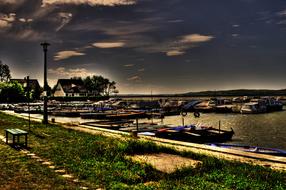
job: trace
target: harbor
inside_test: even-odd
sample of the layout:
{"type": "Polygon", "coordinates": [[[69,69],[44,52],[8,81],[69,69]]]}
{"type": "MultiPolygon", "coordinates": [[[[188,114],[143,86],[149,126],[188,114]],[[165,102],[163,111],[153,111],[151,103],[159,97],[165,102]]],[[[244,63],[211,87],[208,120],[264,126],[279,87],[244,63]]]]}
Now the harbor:
{"type": "Polygon", "coordinates": [[[286,190],[286,99],[285,51],[286,1],[248,0],[232,1],[224,0],[220,1],[168,0],[161,1],[139,0],[42,0],[38,1],[18,0],[1,0],[0,5],[0,190],[47,189],[140,190],[219,189],[246,190],[250,189],[265,190],[286,190]]]}
{"type": "MultiPolygon", "coordinates": [[[[165,189],[167,183],[171,189],[174,185],[180,188],[188,188],[198,176],[203,176],[194,185],[199,189],[207,183],[209,188],[216,186],[225,186],[229,189],[236,186],[238,179],[248,182],[243,184],[243,189],[256,187],[262,185],[268,189],[285,189],[285,157],[257,154],[211,146],[150,137],[134,137],[119,131],[81,125],[72,125],[67,123],[41,124],[41,118],[37,119],[33,117],[31,123],[33,127],[29,133],[28,149],[15,150],[1,142],[1,156],[4,163],[0,163],[5,174],[11,178],[20,177],[26,182],[19,182],[21,187],[27,187],[36,186],[40,189],[62,186],[69,189],[96,189],[106,185],[107,189],[127,187],[131,190],[133,187],[165,189]],[[29,176],[22,176],[22,172],[17,172],[16,164],[20,164],[30,172],[29,176]],[[218,170],[223,180],[213,182],[210,177],[217,177],[218,170]],[[235,176],[226,183],[228,175],[235,176]],[[248,175],[250,171],[253,176],[250,181],[248,175]],[[37,181],[30,177],[36,176],[37,181]],[[267,180],[260,181],[266,176],[267,180]]],[[[2,123],[6,126],[18,127],[28,131],[28,117],[18,113],[10,112],[10,114],[0,113],[2,123]]]]}
{"type": "MultiPolygon", "coordinates": [[[[171,137],[171,132],[177,132],[177,135],[182,136],[180,132],[185,131],[184,135],[190,132],[195,135],[198,134],[203,131],[198,129],[204,128],[204,132],[208,130],[210,135],[211,129],[229,132],[233,130],[234,134],[225,139],[222,136],[221,139],[208,139],[211,137],[203,137],[203,140],[194,140],[197,138],[190,136],[182,138],[175,137],[179,140],[188,142],[189,137],[191,142],[208,143],[215,143],[220,142],[229,143],[237,145],[254,146],[270,148],[276,148],[286,150],[286,132],[283,124],[286,123],[286,116],[285,107],[263,113],[259,113],[247,114],[231,112],[199,112],[195,110],[189,111],[181,109],[190,103],[194,102],[194,100],[176,100],[169,101],[164,100],[164,104],[160,103],[161,99],[150,101],[118,99],[109,99],[109,100],[97,102],[49,102],[49,119],[52,121],[58,121],[63,123],[84,124],[90,126],[98,127],[128,132],[136,131],[140,135],[155,136],[165,138],[171,137]],[[193,130],[192,126],[196,128],[197,130],[193,130]],[[167,129],[163,134],[163,129],[167,129]]],[[[41,118],[41,108],[42,104],[41,103],[31,104],[28,110],[27,104],[23,104],[11,106],[10,111],[26,115],[30,112],[31,117],[41,118]]]]}

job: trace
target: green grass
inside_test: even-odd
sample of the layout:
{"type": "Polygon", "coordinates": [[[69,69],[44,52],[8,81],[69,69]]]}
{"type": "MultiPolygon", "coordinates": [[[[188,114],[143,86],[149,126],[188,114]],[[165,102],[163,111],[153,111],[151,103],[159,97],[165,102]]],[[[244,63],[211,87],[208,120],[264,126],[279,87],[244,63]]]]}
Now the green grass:
{"type": "Polygon", "coordinates": [[[43,166],[39,163],[33,160],[28,158],[22,154],[6,145],[4,143],[0,142],[0,186],[0,190],[11,189],[79,189],[79,186],[73,183],[67,181],[61,177],[57,175],[49,169],[43,166]]]}
{"type": "MultiPolygon", "coordinates": [[[[29,145],[31,151],[42,157],[50,160],[54,162],[56,166],[65,168],[68,171],[76,176],[92,189],[98,188],[115,189],[286,189],[286,177],[285,172],[280,172],[258,166],[254,166],[235,162],[231,162],[189,152],[179,152],[169,148],[164,147],[160,147],[151,142],[144,142],[131,139],[127,137],[123,140],[97,135],[93,135],[72,130],[68,130],[55,125],[49,125],[47,126],[37,123],[32,123],[31,131],[29,135],[29,145]],[[197,169],[189,168],[185,168],[177,171],[171,174],[162,173],[156,170],[149,165],[133,162],[124,156],[139,153],[158,153],[160,152],[176,154],[202,161],[202,163],[197,169]]],[[[40,182],[46,180],[49,185],[55,189],[60,189],[65,186],[68,189],[77,189],[76,185],[65,183],[61,178],[44,167],[30,161],[8,146],[0,145],[0,151],[10,156],[9,160],[17,163],[31,170],[29,177],[25,180],[38,177],[38,170],[42,172],[40,176],[44,180],[39,180],[39,185],[37,189],[45,189],[40,182]]],[[[27,130],[27,121],[0,113],[0,131],[3,135],[5,128],[20,128],[27,130]]],[[[0,181],[9,181],[4,176],[12,176],[19,171],[16,167],[4,167],[0,174],[0,181]]],[[[21,177],[25,177],[25,175],[21,173],[21,177]]],[[[35,187],[38,181],[34,181],[35,187]]]]}

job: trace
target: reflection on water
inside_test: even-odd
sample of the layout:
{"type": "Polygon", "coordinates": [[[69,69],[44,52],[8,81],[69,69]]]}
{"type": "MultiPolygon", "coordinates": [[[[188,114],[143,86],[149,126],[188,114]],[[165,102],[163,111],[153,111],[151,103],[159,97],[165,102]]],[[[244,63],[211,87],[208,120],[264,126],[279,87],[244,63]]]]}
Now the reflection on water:
{"type": "MultiPolygon", "coordinates": [[[[200,118],[195,118],[192,113],[190,113],[184,117],[184,121],[185,125],[190,124],[199,124],[218,128],[219,124],[219,121],[221,121],[221,128],[228,130],[233,127],[235,134],[231,143],[250,145],[257,146],[267,147],[278,148],[286,150],[286,111],[284,107],[284,111],[264,114],[251,114],[247,115],[237,114],[227,114],[205,113],[201,114],[200,118]]],[[[164,124],[178,125],[182,125],[182,116],[170,116],[163,120],[164,124]]],[[[49,116],[49,119],[56,118],[56,121],[67,122],[78,122],[93,121],[91,120],[85,120],[78,118],[73,118],[55,117],[49,116]]],[[[154,122],[158,122],[161,120],[155,120],[154,118],[154,122]]],[[[41,118],[41,115],[37,115],[37,117],[41,118]]],[[[140,120],[143,121],[148,121],[146,120],[140,120]]]]}

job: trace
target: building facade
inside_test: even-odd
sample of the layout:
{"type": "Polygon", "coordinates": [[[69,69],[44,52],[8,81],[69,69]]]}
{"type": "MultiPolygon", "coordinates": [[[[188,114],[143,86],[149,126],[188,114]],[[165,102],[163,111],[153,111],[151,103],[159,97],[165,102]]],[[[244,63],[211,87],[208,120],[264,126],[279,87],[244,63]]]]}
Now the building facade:
{"type": "Polygon", "coordinates": [[[87,89],[86,89],[82,80],[80,79],[59,79],[54,90],[53,96],[56,97],[86,97],[88,93],[87,94],[87,89]]]}

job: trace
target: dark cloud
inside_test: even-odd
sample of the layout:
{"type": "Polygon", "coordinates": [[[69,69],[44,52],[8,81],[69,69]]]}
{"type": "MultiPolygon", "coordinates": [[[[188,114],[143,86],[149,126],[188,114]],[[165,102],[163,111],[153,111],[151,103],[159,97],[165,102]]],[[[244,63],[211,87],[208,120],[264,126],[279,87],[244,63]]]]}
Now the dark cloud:
{"type": "Polygon", "coordinates": [[[167,0],[163,1],[155,0],[112,0],[108,1],[88,0],[70,0],[66,1],[58,0],[2,0],[0,4],[0,59],[11,67],[13,78],[29,75],[34,78],[42,79],[42,50],[39,44],[45,40],[51,43],[49,50],[49,80],[54,83],[57,78],[67,78],[73,75],[82,76],[93,74],[101,74],[118,82],[120,93],[165,92],[182,92],[213,89],[242,88],[285,88],[284,82],[286,78],[283,72],[286,68],[284,63],[286,43],[285,35],[286,29],[286,2],[282,0],[271,1],[267,0],[222,0],[218,1],[208,0],[167,0]]]}

